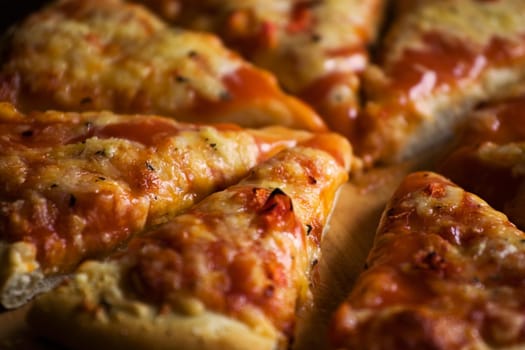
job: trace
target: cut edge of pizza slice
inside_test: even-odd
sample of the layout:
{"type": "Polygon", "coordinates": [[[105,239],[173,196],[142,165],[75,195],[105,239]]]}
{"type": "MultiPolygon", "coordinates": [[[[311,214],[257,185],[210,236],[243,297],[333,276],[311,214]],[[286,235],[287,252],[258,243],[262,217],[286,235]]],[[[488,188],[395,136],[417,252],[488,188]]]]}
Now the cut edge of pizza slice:
{"type": "Polygon", "coordinates": [[[169,222],[130,242],[128,249],[103,262],[89,261],[81,265],[76,274],[56,289],[37,298],[27,318],[36,332],[75,349],[86,349],[100,346],[118,349],[219,349],[286,349],[294,332],[295,312],[310,300],[310,275],[320,251],[320,242],[335,201],[337,190],[347,179],[352,149],[346,139],[336,134],[325,134],[283,151],[254,169],[250,175],[238,184],[213,194],[169,222]]]}
{"type": "Polygon", "coordinates": [[[456,126],[480,103],[512,96],[522,91],[525,84],[525,23],[524,19],[525,3],[519,0],[485,1],[470,0],[452,1],[404,1],[384,39],[377,64],[369,67],[365,73],[363,83],[367,101],[358,123],[360,132],[355,142],[357,155],[361,156],[369,163],[392,163],[425,156],[451,139],[456,126]]]}
{"type": "Polygon", "coordinates": [[[314,136],[308,132],[277,127],[257,129],[244,129],[234,124],[199,125],[177,122],[173,119],[150,115],[119,115],[109,112],[68,113],[52,111],[21,114],[9,103],[0,103],[0,302],[4,307],[12,308],[20,306],[37,293],[52,286],[56,276],[71,272],[78,263],[87,258],[106,255],[146,227],[158,225],[211,193],[237,182],[249,173],[252,168],[282,150],[314,136]]]}
{"type": "Polygon", "coordinates": [[[58,0],[35,12],[12,30],[4,48],[5,54],[0,72],[0,100],[12,102],[23,111],[54,109],[68,111],[109,110],[119,113],[143,113],[170,116],[180,121],[209,123],[226,122],[248,127],[278,125],[314,131],[327,131],[324,122],[313,110],[296,98],[283,92],[272,74],[252,65],[224,46],[217,37],[207,33],[171,28],[142,6],[119,0],[106,1],[58,0]]]}
{"type": "Polygon", "coordinates": [[[467,192],[440,175],[429,172],[410,173],[400,185],[383,213],[373,247],[368,257],[365,271],[360,275],[349,296],[335,312],[330,329],[330,337],[333,347],[339,349],[410,349],[433,348],[454,349],[521,348],[525,342],[523,308],[525,304],[523,285],[525,278],[525,234],[510,223],[505,215],[493,209],[476,195],[467,192]]]}

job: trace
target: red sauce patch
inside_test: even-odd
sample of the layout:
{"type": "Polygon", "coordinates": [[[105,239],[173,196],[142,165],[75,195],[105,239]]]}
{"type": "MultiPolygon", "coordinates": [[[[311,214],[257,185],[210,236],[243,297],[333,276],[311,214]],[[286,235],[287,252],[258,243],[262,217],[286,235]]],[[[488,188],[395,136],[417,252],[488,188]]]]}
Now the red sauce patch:
{"type": "Polygon", "coordinates": [[[248,306],[254,306],[262,310],[275,325],[286,332],[292,332],[296,295],[297,291],[293,285],[293,272],[288,262],[290,258],[289,254],[295,254],[297,249],[303,250],[305,242],[303,230],[300,237],[291,236],[293,241],[300,240],[289,246],[269,249],[259,241],[266,240],[265,234],[280,235],[286,232],[295,232],[302,229],[295,221],[290,200],[282,191],[248,187],[236,188],[232,201],[241,202],[249,217],[247,232],[227,232],[217,228],[224,218],[220,212],[201,211],[198,206],[177,219],[149,234],[148,238],[134,239],[128,251],[134,254],[136,263],[130,270],[130,278],[137,292],[160,305],[171,303],[171,297],[179,295],[190,295],[198,298],[210,309],[235,316],[248,306]],[[195,235],[194,224],[206,230],[209,236],[195,235]]]}
{"type": "Polygon", "coordinates": [[[333,89],[338,86],[347,86],[353,94],[357,87],[354,82],[357,79],[356,72],[335,72],[313,81],[300,95],[301,99],[308,102],[324,119],[327,124],[331,129],[349,137],[351,139],[355,138],[356,126],[356,122],[359,108],[358,101],[352,100],[349,102],[343,101],[339,101],[333,96],[333,89]]]}
{"type": "Polygon", "coordinates": [[[234,72],[224,77],[223,81],[226,87],[224,96],[217,96],[217,100],[213,101],[198,96],[194,108],[193,113],[202,114],[208,113],[212,111],[216,113],[226,112],[237,109],[240,106],[275,97],[280,94],[275,78],[270,74],[254,68],[245,66],[240,68],[234,72]]]}
{"type": "Polygon", "coordinates": [[[494,37],[486,47],[478,49],[458,38],[435,32],[428,32],[424,36],[425,49],[409,49],[405,50],[400,60],[386,70],[387,74],[391,80],[391,89],[404,91],[410,100],[427,94],[439,88],[457,85],[462,79],[472,79],[476,77],[488,66],[498,66],[525,56],[525,40],[521,39],[519,43],[501,38],[494,37]]]}
{"type": "Polygon", "coordinates": [[[149,147],[154,146],[164,139],[177,135],[179,132],[189,130],[196,130],[195,126],[188,124],[181,124],[168,120],[153,117],[151,118],[141,118],[133,121],[131,116],[129,121],[111,124],[105,126],[94,130],[92,136],[103,138],[118,138],[138,142],[149,147]]]}

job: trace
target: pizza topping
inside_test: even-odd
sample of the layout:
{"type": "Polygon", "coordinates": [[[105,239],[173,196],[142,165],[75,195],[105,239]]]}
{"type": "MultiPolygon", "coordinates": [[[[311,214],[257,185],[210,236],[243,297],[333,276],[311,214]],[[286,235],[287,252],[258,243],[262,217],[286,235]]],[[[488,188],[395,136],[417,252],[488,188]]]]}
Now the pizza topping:
{"type": "Polygon", "coordinates": [[[493,99],[514,95],[513,91],[518,88],[525,72],[525,27],[523,18],[524,2],[516,0],[480,3],[474,0],[411,2],[404,4],[387,35],[377,65],[366,70],[364,84],[368,99],[358,124],[360,132],[353,140],[367,164],[379,161],[396,162],[430,152],[451,136],[455,128],[477,104],[493,99]]]}
{"type": "MultiPolygon", "coordinates": [[[[474,79],[488,66],[500,66],[518,59],[525,59],[525,50],[516,50],[516,42],[495,37],[481,51],[477,48],[472,48],[471,44],[444,33],[430,32],[423,36],[424,44],[423,48],[407,49],[395,64],[387,67],[386,73],[391,83],[390,88],[403,94],[399,101],[403,103],[427,96],[435,91],[448,89],[454,85],[460,85],[463,79],[474,79]],[[407,101],[403,102],[405,97],[407,101]]],[[[523,33],[522,44],[525,49],[525,35],[523,33]]]]}
{"type": "MultiPolygon", "coordinates": [[[[410,91],[421,90],[426,83],[428,90],[436,88],[447,88],[442,85],[461,84],[461,80],[467,78],[472,79],[483,70],[486,65],[499,66],[525,57],[525,27],[517,15],[521,10],[521,4],[517,1],[507,1],[501,5],[490,4],[483,7],[473,1],[462,1],[461,3],[445,2],[437,2],[431,6],[422,6],[420,11],[415,11],[412,15],[414,20],[420,22],[419,26],[423,28],[433,28],[420,34],[420,39],[399,53],[399,58],[394,61],[387,62],[387,71],[391,76],[395,88],[410,91]],[[473,21],[485,24],[478,27],[473,21]],[[469,22],[470,16],[474,18],[469,22]]],[[[415,94],[408,97],[416,98],[415,94]]]]}
{"type": "MultiPolygon", "coordinates": [[[[143,8],[124,1],[95,1],[78,3],[69,0],[47,6],[32,15],[15,30],[6,50],[7,58],[0,69],[0,95],[0,99],[14,103],[23,110],[109,110],[121,113],[153,113],[193,122],[234,122],[242,125],[255,127],[278,124],[304,129],[325,130],[324,124],[319,116],[300,102],[282,92],[272,76],[253,67],[225,48],[217,38],[211,35],[171,28],[143,8]]],[[[269,28],[265,37],[271,46],[274,39],[269,28]]]]}
{"type": "Polygon", "coordinates": [[[353,92],[357,90],[359,83],[357,76],[353,73],[341,72],[334,72],[314,81],[300,93],[301,98],[310,103],[320,114],[324,116],[328,126],[347,136],[351,139],[355,138],[356,126],[359,104],[353,92]]]}
{"type": "Polygon", "coordinates": [[[219,110],[231,108],[237,104],[248,100],[273,96],[277,94],[275,87],[277,83],[273,77],[266,73],[252,68],[243,67],[225,76],[223,80],[227,90],[225,90],[227,98],[223,98],[218,101],[200,100],[197,107],[199,112],[206,112],[219,109],[219,110]]]}
{"type": "MultiPolygon", "coordinates": [[[[263,130],[244,130],[237,126],[224,124],[216,127],[178,123],[173,120],[152,116],[121,116],[106,112],[79,113],[35,112],[21,118],[14,109],[1,115],[0,134],[0,231],[5,233],[4,241],[12,242],[25,241],[36,245],[37,259],[45,273],[60,273],[68,271],[84,258],[107,253],[145,227],[162,222],[200,198],[242,177],[255,164],[282,149],[293,145],[298,141],[312,136],[306,132],[297,132],[282,128],[274,128],[275,132],[263,130]]],[[[268,219],[281,217],[278,209],[268,211],[268,219]]],[[[279,197],[277,192],[271,198],[279,197]]]]}
{"type": "Polygon", "coordinates": [[[521,242],[525,239],[525,234],[509,223],[505,216],[493,210],[477,197],[465,192],[439,175],[430,173],[416,173],[408,176],[395,193],[389,205],[390,209],[380,224],[374,246],[368,258],[368,268],[361,276],[346,303],[339,309],[334,317],[333,342],[343,348],[367,348],[373,343],[379,349],[390,349],[392,344],[409,349],[429,348],[479,347],[496,347],[522,344],[524,340],[522,309],[525,305],[523,294],[525,248],[521,242]],[[382,336],[380,341],[370,338],[380,329],[382,336]],[[440,188],[441,195],[437,196],[428,188],[440,188]],[[441,334],[444,320],[451,329],[441,334]],[[400,323],[402,321],[414,322],[414,328],[400,323]],[[431,208],[434,210],[421,210],[417,208],[431,208]],[[402,212],[407,215],[389,215],[402,212]]]}
{"type": "MultiPolygon", "coordinates": [[[[308,290],[308,275],[317,262],[320,237],[331,207],[337,186],[345,179],[348,162],[340,165],[327,152],[305,146],[284,151],[259,167],[239,184],[224,191],[215,193],[182,214],[140,238],[135,238],[125,252],[115,256],[115,261],[123,263],[126,280],[140,298],[153,303],[159,308],[186,313],[179,303],[189,299],[198,300],[209,310],[231,316],[253,327],[253,321],[263,316],[283,334],[291,335],[297,303],[303,302],[308,290]],[[309,181],[310,174],[316,174],[316,182],[309,181]],[[306,236],[315,230],[316,240],[306,236]]],[[[315,143],[319,148],[336,149],[335,154],[346,153],[348,144],[339,136],[325,134],[315,143]]]]}
{"type": "Polygon", "coordinates": [[[155,233],[149,234],[155,239],[141,239],[133,243],[130,249],[135,251],[136,263],[132,269],[131,278],[142,293],[160,303],[169,303],[175,295],[195,294],[206,306],[218,311],[238,313],[244,306],[252,304],[260,305],[267,315],[279,322],[290,317],[287,310],[284,315],[278,311],[278,303],[288,300],[286,289],[291,282],[284,270],[288,270],[298,252],[290,251],[284,245],[286,241],[274,236],[278,232],[288,232],[299,240],[294,244],[305,244],[302,227],[296,220],[291,207],[290,198],[280,190],[269,191],[264,189],[242,188],[228,195],[232,208],[227,211],[242,213],[228,217],[226,227],[216,227],[214,223],[219,221],[221,213],[213,214],[196,208],[155,233]],[[239,225],[236,229],[238,235],[231,237],[230,231],[235,223],[239,225]],[[245,223],[243,217],[250,217],[252,212],[259,213],[245,223]],[[184,226],[191,222],[194,224],[191,229],[184,226]],[[271,246],[276,249],[268,250],[271,246]]]}

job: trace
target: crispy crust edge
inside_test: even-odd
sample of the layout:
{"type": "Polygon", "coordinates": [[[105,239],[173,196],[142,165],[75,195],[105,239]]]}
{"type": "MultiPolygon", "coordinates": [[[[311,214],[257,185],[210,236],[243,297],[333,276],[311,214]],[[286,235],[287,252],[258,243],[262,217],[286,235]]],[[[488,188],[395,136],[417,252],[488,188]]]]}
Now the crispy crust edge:
{"type": "Polygon", "coordinates": [[[36,248],[32,243],[20,241],[13,243],[0,242],[0,305],[7,309],[14,309],[20,307],[37,295],[48,291],[57,285],[63,277],[58,275],[45,275],[36,259],[36,248]]]}
{"type": "Polygon", "coordinates": [[[27,321],[36,333],[72,349],[85,349],[104,348],[134,350],[156,349],[161,350],[173,349],[202,350],[226,349],[237,350],[269,350],[286,348],[286,339],[276,331],[270,332],[260,332],[235,319],[206,310],[194,313],[179,313],[171,312],[163,313],[153,306],[124,296],[124,292],[119,285],[120,271],[117,264],[89,262],[84,266],[91,283],[80,282],[78,275],[52,292],[38,297],[29,311],[27,321]],[[94,306],[88,312],[85,306],[94,300],[94,306]]]}

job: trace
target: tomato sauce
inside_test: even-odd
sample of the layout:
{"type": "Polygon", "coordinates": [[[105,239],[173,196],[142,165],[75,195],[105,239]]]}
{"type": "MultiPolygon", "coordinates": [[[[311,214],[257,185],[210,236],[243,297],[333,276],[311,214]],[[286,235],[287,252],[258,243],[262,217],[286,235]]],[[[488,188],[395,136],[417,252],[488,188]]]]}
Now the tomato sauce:
{"type": "Polygon", "coordinates": [[[225,113],[236,110],[241,106],[252,104],[258,104],[258,101],[263,101],[267,99],[276,97],[280,95],[275,78],[269,74],[254,68],[248,67],[242,67],[234,72],[224,77],[223,82],[226,88],[223,95],[217,96],[217,100],[210,100],[197,96],[194,104],[192,108],[188,113],[202,115],[210,114],[225,113]]]}
{"type": "Polygon", "coordinates": [[[400,60],[396,61],[392,66],[386,68],[386,72],[391,80],[390,89],[404,91],[411,100],[428,94],[437,89],[444,89],[458,85],[464,79],[474,79],[485,69],[489,66],[499,66],[525,57],[525,38],[521,38],[521,43],[497,37],[492,38],[486,47],[480,49],[458,38],[437,32],[430,32],[423,35],[424,49],[408,49],[404,51],[400,60]]]}
{"type": "Polygon", "coordinates": [[[237,233],[216,229],[224,219],[222,212],[202,211],[198,206],[144,238],[134,239],[127,251],[132,253],[136,262],[130,271],[129,277],[135,289],[146,298],[161,305],[170,303],[171,297],[178,295],[189,295],[197,297],[210,309],[236,316],[240,315],[247,306],[259,308],[278,327],[286,332],[292,331],[295,300],[297,291],[293,285],[295,278],[289,262],[289,254],[294,254],[298,244],[304,249],[305,240],[303,228],[295,219],[289,198],[279,190],[272,191],[264,188],[242,187],[234,190],[231,200],[240,204],[249,217],[238,216],[242,222],[239,230],[249,230],[237,233]],[[261,243],[266,234],[280,234],[281,230],[300,236],[294,238],[293,249],[286,253],[291,247],[281,247],[270,250],[261,243]],[[207,231],[206,237],[194,234],[203,229],[207,231]]]}
{"type": "Polygon", "coordinates": [[[332,94],[332,90],[338,86],[346,86],[353,93],[356,89],[354,81],[357,79],[356,72],[335,72],[317,79],[313,82],[304,90],[300,94],[301,99],[308,102],[324,119],[330,129],[347,136],[351,139],[355,138],[356,127],[356,123],[359,107],[358,102],[353,99],[349,101],[338,101],[332,94]]]}
{"type": "Polygon", "coordinates": [[[93,137],[106,138],[118,138],[138,142],[148,147],[152,147],[156,145],[163,139],[175,136],[181,131],[192,130],[196,130],[196,125],[176,123],[172,121],[158,118],[141,118],[135,121],[131,116],[129,121],[109,124],[100,128],[96,128],[92,134],[93,137]]]}

